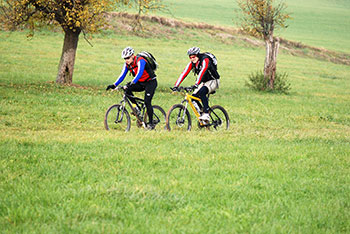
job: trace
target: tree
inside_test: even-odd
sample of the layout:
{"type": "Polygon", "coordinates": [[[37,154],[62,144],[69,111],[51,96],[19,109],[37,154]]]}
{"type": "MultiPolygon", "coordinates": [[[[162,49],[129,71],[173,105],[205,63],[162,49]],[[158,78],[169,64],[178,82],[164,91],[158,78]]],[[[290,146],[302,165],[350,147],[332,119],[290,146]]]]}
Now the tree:
{"type": "Polygon", "coordinates": [[[72,82],[75,59],[78,42],[80,33],[83,32],[83,34],[96,32],[104,23],[104,12],[115,9],[120,4],[127,4],[130,0],[0,0],[0,20],[7,29],[14,30],[22,25],[26,25],[33,30],[44,25],[60,25],[64,32],[64,42],[56,80],[57,83],[64,84],[71,84],[72,82]]]}
{"type": "Polygon", "coordinates": [[[131,4],[133,4],[137,11],[134,28],[133,26],[134,31],[137,31],[138,29],[143,30],[143,28],[141,20],[141,16],[142,14],[146,14],[151,11],[167,11],[166,7],[163,3],[163,0],[131,0],[131,4]]]}
{"type": "Polygon", "coordinates": [[[285,24],[286,20],[290,18],[289,14],[285,12],[287,7],[285,3],[281,2],[274,6],[274,0],[237,0],[239,6],[242,12],[241,23],[242,29],[247,32],[251,35],[259,37],[264,39],[266,48],[266,54],[264,66],[264,78],[268,81],[269,87],[272,91],[274,89],[274,85],[276,74],[276,69],[277,57],[279,46],[279,38],[274,36],[274,30],[279,27],[282,28],[287,28],[287,25],[285,24]]]}

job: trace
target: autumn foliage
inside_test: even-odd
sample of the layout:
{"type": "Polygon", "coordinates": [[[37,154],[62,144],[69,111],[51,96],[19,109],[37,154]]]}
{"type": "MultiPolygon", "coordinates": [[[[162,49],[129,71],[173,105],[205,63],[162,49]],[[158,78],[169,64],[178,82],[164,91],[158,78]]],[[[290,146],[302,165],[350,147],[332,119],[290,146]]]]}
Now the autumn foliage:
{"type": "Polygon", "coordinates": [[[19,26],[24,24],[33,29],[45,25],[60,25],[64,31],[81,32],[79,31],[90,32],[94,32],[101,27],[104,22],[103,17],[104,12],[115,9],[116,5],[122,3],[127,3],[126,1],[118,0],[6,0],[1,5],[1,13],[2,21],[5,22],[5,26],[9,29],[14,29],[19,26]]]}
{"type": "Polygon", "coordinates": [[[260,36],[264,38],[271,36],[273,36],[273,33],[276,28],[287,28],[286,20],[290,18],[289,14],[285,12],[287,5],[282,2],[274,4],[275,0],[237,0],[239,6],[243,14],[241,16],[241,25],[243,30],[249,33],[254,36],[260,36]]]}
{"type": "Polygon", "coordinates": [[[159,11],[167,11],[167,9],[165,5],[163,4],[163,0],[131,0],[131,4],[137,11],[137,13],[133,27],[133,30],[136,31],[141,30],[142,32],[144,28],[143,27],[142,23],[141,16],[150,12],[159,11]]]}

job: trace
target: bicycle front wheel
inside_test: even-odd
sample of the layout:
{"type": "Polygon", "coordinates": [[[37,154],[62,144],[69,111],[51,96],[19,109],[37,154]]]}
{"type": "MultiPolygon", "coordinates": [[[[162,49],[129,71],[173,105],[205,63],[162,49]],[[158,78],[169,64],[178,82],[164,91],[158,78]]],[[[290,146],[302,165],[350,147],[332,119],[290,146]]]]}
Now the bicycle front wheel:
{"type": "MultiPolygon", "coordinates": [[[[163,129],[165,128],[166,116],[166,115],[165,111],[161,107],[157,105],[153,105],[153,124],[155,125],[155,129],[159,129],[157,130],[163,129]]],[[[145,123],[148,123],[148,115],[149,114],[145,113],[144,120],[145,123]]]]}
{"type": "Polygon", "coordinates": [[[127,110],[122,106],[118,104],[109,107],[105,115],[104,121],[104,125],[106,130],[110,130],[129,131],[130,129],[131,123],[130,116],[127,110]]]}
{"type": "Polygon", "coordinates": [[[166,117],[166,126],[169,131],[171,130],[180,131],[190,131],[191,129],[191,118],[189,113],[187,109],[181,104],[174,104],[169,110],[166,117]]]}
{"type": "Polygon", "coordinates": [[[211,121],[210,126],[211,127],[216,130],[220,131],[221,130],[228,130],[230,122],[229,121],[229,117],[226,111],[222,106],[218,105],[213,105],[215,106],[212,106],[210,111],[209,112],[211,121]]]}

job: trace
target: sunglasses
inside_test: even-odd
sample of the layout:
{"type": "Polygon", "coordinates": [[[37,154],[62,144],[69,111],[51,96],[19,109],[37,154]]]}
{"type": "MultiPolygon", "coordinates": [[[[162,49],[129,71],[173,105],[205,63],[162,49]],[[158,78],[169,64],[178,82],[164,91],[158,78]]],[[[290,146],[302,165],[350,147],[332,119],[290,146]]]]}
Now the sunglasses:
{"type": "Polygon", "coordinates": [[[131,58],[131,56],[130,56],[123,59],[127,60],[131,58]]]}
{"type": "Polygon", "coordinates": [[[192,55],[188,57],[191,59],[193,59],[197,57],[196,55],[192,55]]]}

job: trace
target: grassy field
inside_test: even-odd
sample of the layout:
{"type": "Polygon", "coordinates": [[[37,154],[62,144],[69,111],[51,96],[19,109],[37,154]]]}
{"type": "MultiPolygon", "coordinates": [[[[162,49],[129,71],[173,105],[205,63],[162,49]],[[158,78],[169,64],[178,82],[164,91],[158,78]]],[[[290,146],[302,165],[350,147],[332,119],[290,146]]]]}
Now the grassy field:
{"type": "MultiPolygon", "coordinates": [[[[294,40],[300,42],[310,45],[338,51],[350,53],[350,1],[344,0],[309,0],[305,1],[301,0],[286,0],[287,6],[287,10],[291,15],[293,19],[288,21],[289,28],[278,32],[276,34],[293,41],[294,40]]],[[[165,0],[174,17],[191,21],[195,21],[206,22],[210,24],[233,26],[237,23],[237,12],[234,11],[238,8],[235,0],[225,0],[209,1],[193,0],[193,1],[179,0],[175,1],[165,0]]]]}
{"type": "MultiPolygon", "coordinates": [[[[63,38],[61,33],[38,32],[32,40],[27,40],[24,32],[0,33],[0,195],[0,232],[5,233],[170,233],[350,233],[350,227],[350,67],[312,59],[292,56],[281,51],[278,58],[278,69],[289,74],[292,89],[289,95],[257,93],[243,86],[249,74],[263,67],[264,49],[234,44],[219,43],[215,38],[202,36],[199,31],[193,30],[194,37],[187,37],[186,33],[174,39],[133,37],[110,34],[97,36],[93,41],[94,47],[90,47],[81,37],[73,81],[80,86],[65,87],[54,85],[63,38]],[[138,129],[133,121],[131,132],[108,132],[103,129],[103,117],[107,108],[121,99],[120,95],[105,91],[105,87],[113,82],[119,74],[122,64],[119,52],[128,44],[138,51],[147,49],[155,55],[161,66],[157,73],[159,85],[153,102],[166,109],[182,100],[182,96],[171,94],[169,90],[188,61],[185,51],[194,44],[218,56],[221,87],[211,99],[211,104],[220,104],[227,109],[231,119],[231,129],[221,134],[195,129],[191,132],[179,134],[165,131],[152,132],[138,129]]],[[[191,74],[183,84],[192,85],[195,79],[191,74]]]]}

